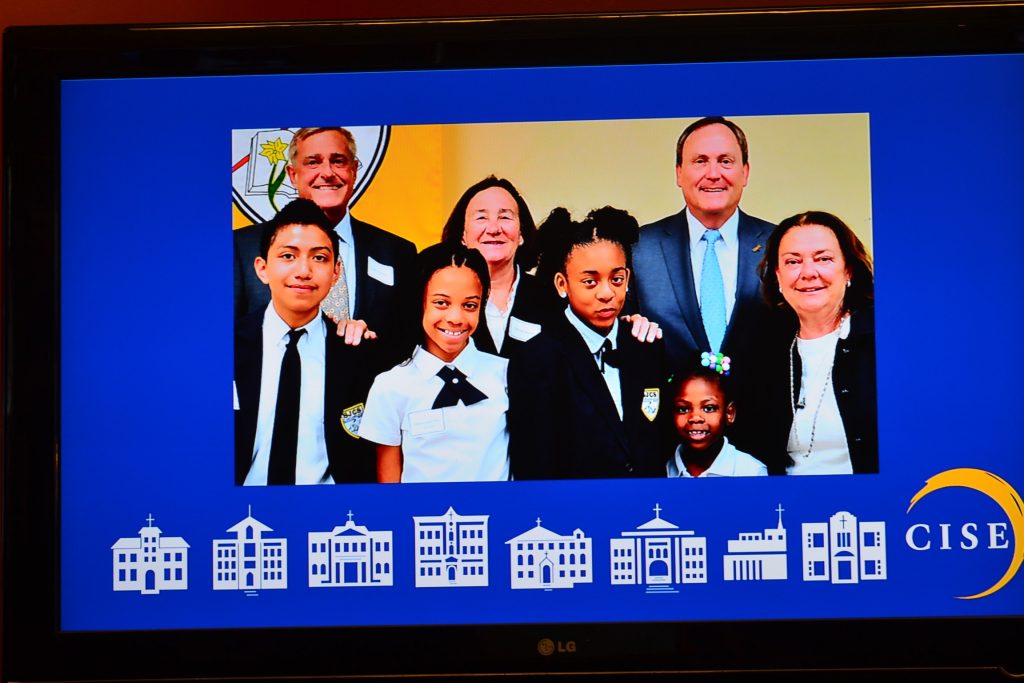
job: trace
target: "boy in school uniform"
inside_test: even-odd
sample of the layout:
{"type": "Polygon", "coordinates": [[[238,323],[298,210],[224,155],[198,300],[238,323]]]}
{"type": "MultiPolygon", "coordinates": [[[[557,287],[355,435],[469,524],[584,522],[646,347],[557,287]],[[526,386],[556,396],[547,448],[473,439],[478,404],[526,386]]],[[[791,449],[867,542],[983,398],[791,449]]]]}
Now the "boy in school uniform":
{"type": "Polygon", "coordinates": [[[668,477],[701,478],[732,476],[767,476],[767,467],[754,457],[735,448],[725,436],[726,429],[735,421],[735,406],[727,397],[722,374],[708,367],[700,367],[682,376],[678,384],[673,403],[674,422],[680,443],[666,465],[668,477]]]}
{"type": "Polygon", "coordinates": [[[259,253],[253,264],[258,278],[269,288],[271,300],[265,309],[248,314],[237,322],[235,345],[236,485],[310,484],[373,481],[375,466],[373,448],[355,436],[365,399],[376,365],[369,345],[357,345],[363,334],[355,335],[356,346],[337,336],[335,324],[319,308],[340,273],[337,236],[321,209],[312,201],[301,199],[289,203],[264,227],[259,253]]]}

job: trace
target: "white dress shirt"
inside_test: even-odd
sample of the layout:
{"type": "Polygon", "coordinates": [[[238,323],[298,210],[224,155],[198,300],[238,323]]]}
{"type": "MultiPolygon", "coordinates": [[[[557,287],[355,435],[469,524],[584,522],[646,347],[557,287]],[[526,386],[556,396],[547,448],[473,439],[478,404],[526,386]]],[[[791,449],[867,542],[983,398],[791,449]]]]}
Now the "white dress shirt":
{"type": "MultiPolygon", "coordinates": [[[[723,436],[723,445],[720,451],[709,467],[696,478],[730,477],[735,476],[764,476],[768,474],[766,465],[747,453],[738,450],[723,436]]],[[[682,455],[683,445],[678,445],[673,457],[667,462],[667,473],[668,477],[694,478],[686,468],[682,455]]]]}
{"type": "Polygon", "coordinates": [[[507,391],[507,359],[477,350],[471,338],[466,348],[449,364],[418,346],[411,359],[377,376],[369,392],[358,435],[376,444],[401,446],[403,460],[401,482],[507,481],[509,476],[507,414],[509,405],[507,391]],[[472,385],[488,397],[468,407],[460,401],[457,405],[434,409],[433,404],[445,383],[437,374],[444,365],[458,369],[472,385]]]}
{"type": "MultiPolygon", "coordinates": [[[[306,330],[297,343],[301,366],[299,420],[296,459],[296,484],[334,483],[329,471],[329,463],[324,432],[325,358],[327,329],[320,314],[302,328],[306,330]]],[[[258,418],[254,444],[253,461],[244,485],[267,485],[267,479],[282,360],[288,343],[290,327],[281,319],[271,303],[265,312],[262,330],[263,348],[258,418]]]]}

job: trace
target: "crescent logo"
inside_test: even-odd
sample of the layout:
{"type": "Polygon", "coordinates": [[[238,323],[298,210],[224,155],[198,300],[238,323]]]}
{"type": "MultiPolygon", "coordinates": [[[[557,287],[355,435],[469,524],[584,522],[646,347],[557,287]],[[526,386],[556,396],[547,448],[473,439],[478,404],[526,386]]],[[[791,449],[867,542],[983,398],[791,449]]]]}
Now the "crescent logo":
{"type": "Polygon", "coordinates": [[[994,501],[1006,515],[1014,534],[1014,550],[1010,564],[1003,576],[989,588],[976,594],[957,598],[966,600],[982,598],[997,592],[1013,579],[1024,560],[1024,545],[1018,541],[1024,536],[1024,503],[1019,495],[1006,481],[994,474],[983,470],[970,468],[957,468],[942,472],[928,479],[924,487],[915,494],[911,500],[907,511],[908,515],[917,503],[932,492],[952,487],[968,488],[984,494],[994,501]]]}

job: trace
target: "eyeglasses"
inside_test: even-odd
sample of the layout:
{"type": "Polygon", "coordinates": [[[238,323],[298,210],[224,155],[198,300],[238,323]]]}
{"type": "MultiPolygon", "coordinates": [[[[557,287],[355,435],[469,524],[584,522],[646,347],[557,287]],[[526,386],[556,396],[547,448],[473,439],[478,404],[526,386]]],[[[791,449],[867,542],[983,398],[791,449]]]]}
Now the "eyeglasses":
{"type": "MultiPolygon", "coordinates": [[[[357,158],[350,158],[344,155],[337,155],[331,157],[328,162],[332,171],[338,172],[354,168],[358,170],[362,168],[362,162],[357,158]]],[[[304,169],[312,171],[321,168],[326,161],[320,157],[309,157],[300,162],[304,169]]]]}

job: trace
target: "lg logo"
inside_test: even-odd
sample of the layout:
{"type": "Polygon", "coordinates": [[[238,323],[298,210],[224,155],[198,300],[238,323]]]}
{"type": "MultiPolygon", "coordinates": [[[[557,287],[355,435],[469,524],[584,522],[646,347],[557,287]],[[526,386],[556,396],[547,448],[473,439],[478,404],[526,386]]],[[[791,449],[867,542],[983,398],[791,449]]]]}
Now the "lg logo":
{"type": "Polygon", "coordinates": [[[549,656],[556,653],[576,653],[576,645],[575,641],[555,641],[545,638],[539,641],[537,645],[537,651],[544,656],[549,656]]]}

